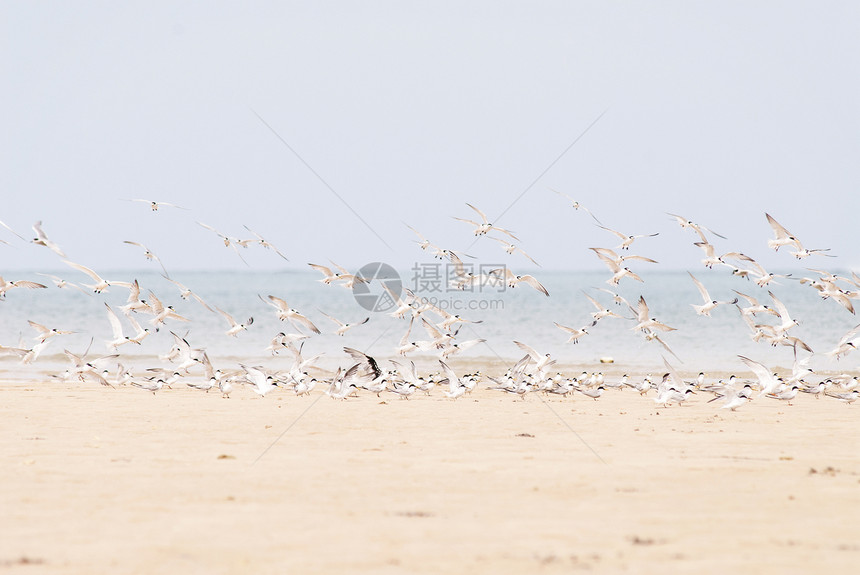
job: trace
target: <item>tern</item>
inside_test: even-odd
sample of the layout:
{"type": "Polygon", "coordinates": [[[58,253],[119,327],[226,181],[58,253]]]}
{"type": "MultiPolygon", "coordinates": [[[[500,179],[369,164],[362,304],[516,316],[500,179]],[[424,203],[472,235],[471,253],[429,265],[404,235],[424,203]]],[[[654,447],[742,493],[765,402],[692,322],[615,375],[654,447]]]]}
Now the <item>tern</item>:
{"type": "Polygon", "coordinates": [[[468,223],[475,226],[474,236],[485,235],[492,230],[496,230],[505,234],[518,241],[520,240],[510,231],[491,224],[484,213],[473,205],[466,203],[466,205],[472,209],[478,214],[482,221],[483,222],[479,223],[469,219],[455,217],[454,219],[468,223]]]}
{"type": "Polygon", "coordinates": [[[660,322],[655,318],[650,317],[650,314],[648,306],[643,296],[640,296],[637,307],[637,309],[630,309],[636,314],[638,323],[630,330],[642,330],[649,329],[653,331],[654,329],[662,331],[675,331],[676,329],[660,322]]]}
{"type": "Polygon", "coordinates": [[[227,320],[231,327],[224,333],[227,335],[237,337],[240,332],[245,330],[254,323],[254,318],[250,317],[243,323],[238,322],[229,314],[216,306],[216,310],[227,320]]]}
{"type": "Polygon", "coordinates": [[[242,226],[253,234],[257,239],[252,241],[263,248],[272,250],[280,257],[286,261],[289,261],[289,259],[275,247],[272,243],[268,241],[259,234],[251,229],[246,225],[242,226]]]}
{"type": "Polygon", "coordinates": [[[839,400],[849,405],[855,401],[860,397],[860,391],[855,389],[848,393],[836,393],[826,392],[825,395],[832,398],[839,400]]]}
{"type": "MultiPolygon", "coordinates": [[[[504,280],[509,288],[515,288],[520,283],[525,283],[546,296],[549,296],[548,290],[535,278],[531,275],[526,274],[522,275],[514,274],[509,268],[504,268],[504,280]]],[[[489,271],[490,275],[498,278],[503,270],[500,269],[489,271]]]]}
{"type": "Polygon", "coordinates": [[[516,252],[520,253],[536,265],[540,266],[540,264],[534,260],[534,259],[518,246],[503,239],[491,236],[487,236],[487,238],[496,241],[500,243],[507,254],[513,254],[516,252]]]}
{"type": "Polygon", "coordinates": [[[112,329],[113,339],[106,342],[107,351],[116,351],[119,346],[129,343],[135,343],[140,344],[140,341],[134,341],[129,337],[124,335],[120,321],[116,314],[106,302],[104,304],[107,310],[108,318],[112,329]]]}
{"type": "Polygon", "coordinates": [[[678,215],[669,213],[666,213],[676,219],[677,223],[684,229],[691,229],[697,233],[701,239],[702,242],[708,242],[704,232],[705,231],[723,239],[727,239],[727,238],[703,226],[696,224],[690,220],[678,215]]]}
{"type": "Polygon", "coordinates": [[[629,247],[636,239],[648,237],[653,237],[659,235],[659,233],[635,235],[627,235],[599,224],[598,227],[607,231],[618,237],[623,241],[614,249],[629,250],[629,247]]]}
{"type": "Polygon", "coordinates": [[[159,391],[163,389],[164,381],[160,378],[158,378],[153,381],[143,383],[133,382],[131,384],[132,386],[152,392],[154,396],[159,391]]]}
{"type": "Polygon", "coordinates": [[[332,262],[333,265],[341,271],[335,272],[329,267],[317,264],[309,263],[308,265],[319,272],[323,274],[324,277],[319,281],[324,284],[328,285],[336,281],[343,281],[351,288],[354,282],[364,283],[368,283],[366,279],[362,278],[350,273],[344,268],[332,262]]]}
{"type": "Polygon", "coordinates": [[[575,200],[567,194],[563,193],[551,188],[548,188],[553,192],[565,198],[570,201],[572,207],[576,210],[582,210],[589,214],[598,224],[602,225],[599,219],[596,218],[593,213],[579,202],[575,200]]]}
{"type": "Polygon", "coordinates": [[[42,273],[37,272],[37,274],[51,279],[57,288],[62,289],[71,287],[76,289],[89,296],[91,296],[91,294],[76,284],[69,282],[64,279],[54,275],[42,273]]]}
{"type": "Polygon", "coordinates": [[[339,336],[344,336],[347,331],[356,326],[364,324],[369,321],[370,317],[367,317],[363,320],[359,322],[355,323],[346,323],[324,312],[320,311],[320,313],[335,323],[339,326],[335,333],[339,336]]]}
{"type": "Polygon", "coordinates": [[[751,369],[758,379],[760,388],[759,396],[777,393],[783,384],[782,379],[774,375],[767,367],[762,364],[743,356],[737,356],[751,369]]]}
{"type": "Polygon", "coordinates": [[[423,236],[419,231],[412,227],[407,224],[407,227],[415,233],[420,239],[415,241],[421,249],[425,251],[429,249],[441,252],[441,249],[436,246],[423,236]]]}
{"type": "Polygon", "coordinates": [[[124,287],[132,289],[132,284],[128,282],[118,281],[109,281],[102,278],[94,271],[87,267],[67,260],[63,260],[67,265],[84,273],[90,277],[95,281],[95,284],[81,284],[97,293],[101,293],[113,285],[124,287]]]}
{"type": "Polygon", "coordinates": [[[754,316],[758,313],[764,313],[779,316],[779,313],[775,310],[767,306],[760,303],[756,298],[735,290],[732,290],[737,294],[746,300],[750,305],[747,307],[742,308],[738,306],[743,315],[747,316],[751,315],[754,316]]]}
{"type": "Polygon", "coordinates": [[[164,306],[163,304],[151,290],[149,293],[149,305],[155,316],[151,321],[152,325],[156,326],[157,331],[164,322],[168,319],[173,319],[178,321],[189,322],[190,320],[176,313],[172,305],[164,306]]]}
{"type": "Polygon", "coordinates": [[[795,384],[789,388],[780,392],[776,393],[770,393],[766,394],[766,397],[779,400],[786,401],[788,405],[792,405],[791,402],[797,395],[799,388],[799,386],[795,384]]]}
{"type": "Polygon", "coordinates": [[[188,300],[189,298],[193,298],[205,308],[209,311],[214,311],[202,298],[184,285],[177,281],[165,275],[164,278],[178,287],[180,291],[180,297],[184,300],[188,300]]]}
{"type": "Polygon", "coordinates": [[[737,303],[738,299],[737,297],[730,301],[721,301],[713,300],[704,285],[696,278],[692,274],[688,272],[703,298],[704,302],[702,305],[690,304],[695,310],[698,315],[710,316],[710,312],[719,305],[733,305],[737,303]]]}
{"type": "Polygon", "coordinates": [[[269,303],[261,297],[263,296],[258,296],[263,301],[274,307],[276,310],[278,319],[282,321],[288,320],[292,323],[297,322],[313,332],[320,335],[320,331],[309,319],[293,308],[289,307],[286,301],[273,295],[268,295],[269,303]]]}
{"type": "Polygon", "coordinates": [[[49,248],[51,250],[61,257],[65,258],[66,256],[57,244],[48,239],[41,227],[41,221],[37,221],[32,227],[37,236],[32,241],[32,243],[49,248]]]}
{"type": "Polygon", "coordinates": [[[595,322],[606,317],[624,318],[623,317],[605,307],[599,302],[594,298],[589,295],[583,291],[583,293],[587,299],[591,302],[598,311],[590,313],[592,317],[595,322]]]}
{"type": "Polygon", "coordinates": [[[247,383],[251,384],[254,392],[263,397],[277,386],[275,379],[270,375],[266,373],[260,368],[254,367],[250,367],[240,364],[240,366],[245,372],[245,376],[247,383]]]}
{"type": "Polygon", "coordinates": [[[37,331],[37,335],[33,338],[41,342],[43,342],[52,337],[59,335],[64,335],[76,333],[77,332],[66,330],[62,330],[55,328],[49,328],[43,325],[37,323],[31,320],[28,320],[28,324],[37,331]]]}
{"type": "Polygon", "coordinates": [[[798,239],[774,219],[770,214],[765,213],[767,220],[774,232],[775,238],[767,240],[768,247],[772,248],[776,251],[778,251],[780,247],[787,245],[794,245],[797,250],[803,249],[801,244],[798,239]]]}
{"type": "Polygon", "coordinates": [[[124,243],[132,245],[139,247],[144,250],[144,255],[147,260],[151,261],[155,261],[161,266],[163,271],[165,275],[168,275],[163,263],[158,256],[154,254],[151,250],[144,245],[140,243],[132,241],[125,240],[124,243]]]}
{"type": "Polygon", "coordinates": [[[201,226],[213,232],[220,237],[226,247],[231,248],[246,265],[247,266],[249,265],[239,251],[237,247],[239,244],[240,240],[225,235],[220,232],[214,228],[204,223],[198,221],[197,223],[201,226]]]}
{"type": "Polygon", "coordinates": [[[143,203],[149,205],[150,209],[154,212],[158,211],[162,207],[171,207],[184,210],[188,210],[188,208],[185,208],[172,203],[156,201],[141,199],[129,199],[125,201],[127,201],[143,203]]]}
{"type": "Polygon", "coordinates": [[[6,292],[14,288],[43,289],[47,289],[47,286],[39,283],[26,280],[19,280],[8,282],[1,277],[0,278],[0,300],[5,299],[6,292]]]}
{"type": "Polygon", "coordinates": [[[444,361],[439,360],[442,369],[448,380],[449,385],[449,389],[443,393],[447,398],[455,400],[465,394],[467,389],[461,382],[459,377],[455,373],[444,361]]]}
{"type": "Polygon", "coordinates": [[[566,343],[572,343],[576,344],[580,338],[588,334],[587,328],[594,325],[594,322],[589,326],[585,326],[578,329],[565,326],[554,321],[554,325],[563,331],[569,334],[569,338],[566,343]]]}

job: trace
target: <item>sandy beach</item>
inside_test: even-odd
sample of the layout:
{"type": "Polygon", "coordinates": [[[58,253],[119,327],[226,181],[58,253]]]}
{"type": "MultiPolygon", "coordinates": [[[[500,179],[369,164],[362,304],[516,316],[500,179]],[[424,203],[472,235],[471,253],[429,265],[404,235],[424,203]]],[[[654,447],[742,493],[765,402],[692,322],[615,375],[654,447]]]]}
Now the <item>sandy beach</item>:
{"type": "Polygon", "coordinates": [[[531,394],[523,401],[482,387],[456,401],[446,400],[439,391],[404,401],[391,394],[336,401],[317,391],[305,398],[280,389],[261,399],[244,387],[227,399],[178,386],[155,395],[130,387],[111,389],[92,384],[11,381],[0,384],[2,479],[0,537],[0,573],[325,573],[474,572],[501,573],[593,571],[642,573],[747,571],[760,573],[853,572],[860,557],[860,448],[857,431],[858,407],[827,398],[799,397],[792,404],[759,398],[734,412],[719,409],[702,393],[686,406],[657,409],[653,401],[630,390],[608,390],[597,402],[586,397],[546,398],[531,394]]]}

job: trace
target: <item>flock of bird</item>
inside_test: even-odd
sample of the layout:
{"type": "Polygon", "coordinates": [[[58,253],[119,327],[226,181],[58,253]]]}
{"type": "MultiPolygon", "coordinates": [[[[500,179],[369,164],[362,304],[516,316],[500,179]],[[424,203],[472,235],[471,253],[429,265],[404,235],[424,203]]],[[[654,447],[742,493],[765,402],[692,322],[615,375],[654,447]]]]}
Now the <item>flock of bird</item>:
{"type": "MultiPolygon", "coordinates": [[[[258,296],[291,329],[278,332],[264,351],[273,354],[290,354],[294,361],[288,370],[269,370],[260,365],[239,364],[230,369],[215,368],[205,348],[193,347],[176,326],[193,322],[150,290],[145,293],[137,279],[107,280],[91,268],[68,259],[58,244],[49,238],[38,221],[33,226],[35,237],[29,241],[0,220],[1,226],[22,240],[53,251],[69,269],[88,277],[88,283],[76,283],[46,273],[56,287],[101,295],[111,288],[128,290],[126,303],[116,309],[103,302],[112,337],[104,342],[108,354],[88,359],[90,347],[82,355],[63,350],[71,365],[55,377],[64,381],[96,382],[109,387],[130,385],[154,393],[180,384],[202,391],[219,390],[224,398],[240,385],[263,397],[277,388],[308,396],[317,387],[333,398],[344,399],[363,393],[393,393],[405,399],[420,391],[429,395],[437,385],[446,398],[455,399],[471,392],[479,385],[523,398],[530,393],[570,397],[576,392],[597,401],[605,390],[631,388],[646,396],[653,389],[657,405],[685,404],[694,393],[710,393],[731,411],[757,396],[791,403],[799,393],[830,397],[849,404],[860,395],[857,376],[823,377],[809,368],[813,348],[791,333],[799,323],[768,286],[778,278],[789,277],[768,272],[759,262],[739,251],[719,253],[708,237],[727,238],[681,216],[668,213],[683,228],[696,234],[694,245],[703,251],[702,266],[730,268],[732,275],[768,292],[764,301],[737,289],[735,298],[720,301],[712,297],[703,282],[688,272],[703,301],[689,304],[697,315],[708,316],[719,307],[735,307],[754,341],[792,348],[795,357],[791,376],[781,377],[759,362],[739,356],[756,378],[742,382],[736,377],[707,384],[703,372],[693,381],[685,381],[664,357],[665,375],[655,379],[649,375],[635,382],[627,376],[611,381],[598,372],[569,376],[553,369],[558,361],[524,343],[514,342],[525,354],[498,378],[476,372],[458,376],[448,364],[451,357],[487,341],[482,338],[459,340],[460,326],[483,321],[450,313],[407,288],[397,294],[389,285],[336,265],[309,264],[324,285],[354,289],[357,285],[379,283],[381,293],[392,305],[388,315],[409,324],[391,354],[405,359],[378,359],[350,347],[343,348],[350,362],[333,373],[318,366],[322,354],[304,357],[304,343],[322,330],[307,316],[276,295],[258,296]],[[164,328],[171,334],[171,348],[158,358],[164,365],[147,369],[139,376],[123,363],[123,346],[137,344],[164,328]],[[410,354],[435,354],[439,369],[425,376],[419,375],[415,363],[404,358],[410,354]]],[[[632,330],[678,359],[667,341],[676,329],[656,319],[643,295],[633,305],[613,289],[595,288],[612,297],[610,306],[601,302],[598,294],[583,293],[592,321],[577,328],[555,321],[569,344],[581,342],[600,321],[630,321],[632,330]]],[[[547,298],[551,294],[533,274],[517,274],[507,265],[476,272],[462,260],[470,255],[436,245],[410,225],[420,249],[450,263],[446,288],[464,291],[486,286],[514,288],[525,284],[547,298]]],[[[633,245],[658,233],[629,234],[606,227],[592,212],[565,194],[555,192],[568,200],[573,208],[588,213],[599,228],[618,238],[617,246],[588,248],[608,270],[606,284],[614,288],[622,282],[645,282],[630,266],[634,264],[657,264],[654,259],[629,253],[633,245]]],[[[831,299],[854,315],[853,301],[860,298],[860,277],[853,273],[847,277],[812,268],[817,277],[791,278],[811,287],[822,299],[831,299]]],[[[170,276],[159,257],[139,241],[124,240],[162,268],[163,278],[177,287],[181,299],[197,302],[205,311],[224,317],[226,336],[236,337],[254,324],[253,316],[241,322],[170,276]]],[[[498,241],[507,256],[520,256],[541,267],[520,245],[516,234],[491,222],[483,211],[467,203],[478,218],[454,217],[469,226],[474,241],[498,241]]],[[[30,321],[28,325],[36,332],[32,344],[0,345],[0,355],[18,357],[21,364],[31,365],[54,339],[75,332],[30,321]]],[[[825,248],[810,249],[769,214],[765,214],[774,236],[766,242],[775,252],[786,247],[794,258],[832,257],[825,248]]],[[[199,221],[247,264],[240,251],[257,245],[287,260],[277,247],[247,227],[251,240],[228,236],[199,221]]],[[[860,346],[859,325],[847,332],[825,356],[838,359],[860,346]]],[[[26,279],[8,281],[0,277],[0,301],[15,289],[49,289],[46,284],[26,279]]],[[[332,333],[341,336],[371,320],[369,316],[349,323],[320,310],[320,314],[333,323],[332,333]]],[[[171,203],[134,199],[156,212],[163,208],[186,209],[171,203]]]]}

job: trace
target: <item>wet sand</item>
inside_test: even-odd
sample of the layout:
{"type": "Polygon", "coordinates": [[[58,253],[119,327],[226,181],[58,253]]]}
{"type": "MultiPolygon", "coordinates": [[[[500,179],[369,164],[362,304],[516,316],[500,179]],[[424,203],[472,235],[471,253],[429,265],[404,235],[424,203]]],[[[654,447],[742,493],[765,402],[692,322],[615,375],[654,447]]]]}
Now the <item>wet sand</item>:
{"type": "Polygon", "coordinates": [[[853,572],[860,559],[860,440],[857,432],[860,406],[801,395],[792,405],[760,398],[732,413],[700,394],[688,406],[660,409],[634,391],[607,390],[602,399],[527,397],[525,401],[482,388],[457,401],[445,400],[440,390],[405,401],[392,394],[335,401],[318,392],[302,398],[280,389],[261,399],[248,389],[237,389],[229,400],[180,386],[154,395],[131,387],[111,389],[92,384],[12,381],[0,383],[2,486],[0,493],[0,573],[384,573],[419,572],[553,573],[582,570],[641,573],[746,571],[762,573],[853,572]]]}

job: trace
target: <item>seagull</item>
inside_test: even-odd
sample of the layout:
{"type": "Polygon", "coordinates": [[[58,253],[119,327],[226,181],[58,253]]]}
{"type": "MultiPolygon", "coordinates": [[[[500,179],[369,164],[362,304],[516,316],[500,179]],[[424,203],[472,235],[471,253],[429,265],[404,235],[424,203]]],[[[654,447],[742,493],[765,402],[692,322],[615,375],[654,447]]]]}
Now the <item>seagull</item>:
{"type": "Polygon", "coordinates": [[[6,292],[13,288],[43,289],[47,289],[47,286],[34,282],[26,280],[19,280],[8,282],[0,276],[0,300],[5,299],[6,292]]]}
{"type": "Polygon", "coordinates": [[[710,316],[710,312],[719,305],[735,305],[738,301],[738,297],[731,301],[721,301],[713,300],[704,285],[689,272],[688,272],[703,298],[704,302],[702,305],[690,304],[696,311],[698,315],[710,316]]]}
{"type": "Polygon", "coordinates": [[[343,322],[324,312],[320,311],[320,313],[328,318],[334,322],[339,326],[335,333],[339,336],[343,336],[350,329],[358,325],[361,325],[367,323],[371,317],[367,317],[360,322],[356,323],[347,323],[343,322]]]}
{"type": "Polygon", "coordinates": [[[216,307],[217,311],[226,318],[230,325],[230,328],[224,333],[227,335],[237,337],[238,333],[247,329],[248,326],[252,325],[254,320],[253,317],[249,317],[244,323],[237,323],[232,316],[223,310],[216,307]]]}
{"type": "Polygon", "coordinates": [[[492,230],[497,230],[509,236],[515,240],[520,241],[511,231],[501,228],[490,223],[484,213],[473,205],[466,203],[467,206],[474,210],[478,214],[482,221],[481,224],[472,220],[456,217],[453,219],[475,225],[474,236],[485,235],[492,230]]]}
{"type": "Polygon", "coordinates": [[[115,285],[132,289],[132,284],[128,282],[114,281],[109,281],[102,278],[94,271],[82,265],[67,260],[63,260],[67,265],[84,273],[92,278],[96,283],[91,285],[89,284],[81,284],[97,293],[101,293],[106,290],[111,286],[115,285]]]}
{"type": "Polygon", "coordinates": [[[158,211],[162,207],[171,207],[184,210],[188,210],[188,209],[171,203],[148,200],[142,199],[129,199],[125,201],[138,202],[148,204],[152,212],[158,211]]]}
{"type": "MultiPolygon", "coordinates": [[[[276,310],[278,318],[280,321],[288,320],[292,323],[297,322],[304,326],[308,329],[317,334],[321,333],[319,329],[306,317],[296,310],[290,307],[285,300],[272,295],[268,295],[269,302],[276,310]]],[[[265,302],[261,296],[259,296],[261,300],[265,302]]]]}
{"type": "Polygon", "coordinates": [[[598,227],[607,231],[619,237],[623,241],[614,249],[628,250],[630,245],[637,239],[647,237],[653,237],[659,235],[659,233],[636,235],[627,235],[599,224],[598,227]]]}
{"type": "Polygon", "coordinates": [[[132,245],[139,247],[144,250],[144,255],[147,260],[152,261],[156,261],[161,266],[166,276],[167,275],[167,271],[159,257],[152,252],[149,248],[142,244],[137,242],[125,240],[124,243],[132,245]]]}
{"type": "Polygon", "coordinates": [[[37,221],[32,227],[36,234],[36,238],[32,239],[32,243],[49,248],[61,257],[65,258],[66,256],[57,244],[48,239],[41,227],[41,221],[37,221]]]}

